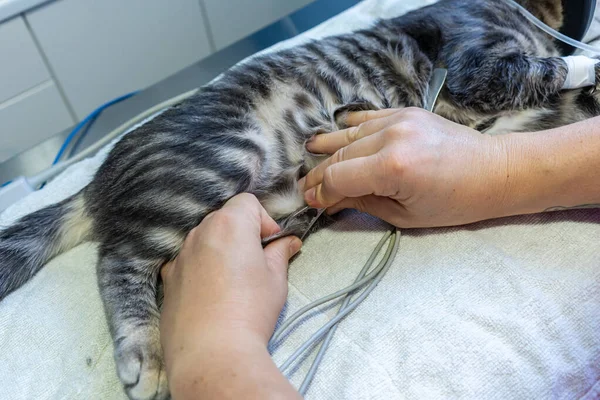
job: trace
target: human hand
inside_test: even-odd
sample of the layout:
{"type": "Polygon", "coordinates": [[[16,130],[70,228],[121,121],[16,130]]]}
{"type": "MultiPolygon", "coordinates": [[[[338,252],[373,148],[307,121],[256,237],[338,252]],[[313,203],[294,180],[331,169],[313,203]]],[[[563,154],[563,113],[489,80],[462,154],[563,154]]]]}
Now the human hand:
{"type": "Polygon", "coordinates": [[[265,349],[287,296],[287,271],[288,261],[301,247],[300,239],[293,237],[288,237],[277,240],[263,249],[260,240],[279,231],[279,226],[268,215],[254,196],[242,193],[228,201],[222,209],[207,216],[198,227],[190,232],[177,259],[163,268],[161,272],[165,287],[164,303],[160,322],[161,340],[165,356],[167,371],[174,374],[174,364],[184,364],[179,370],[186,370],[186,357],[199,370],[198,359],[207,359],[218,350],[228,346],[261,347],[265,349]]]}
{"type": "Polygon", "coordinates": [[[311,171],[299,182],[305,191],[305,200],[313,207],[327,207],[330,214],[346,208],[354,208],[371,214],[399,227],[426,227],[459,225],[501,216],[507,181],[507,154],[502,141],[418,108],[405,109],[358,112],[348,116],[349,129],[316,136],[306,145],[309,152],[334,154],[311,171]]]}

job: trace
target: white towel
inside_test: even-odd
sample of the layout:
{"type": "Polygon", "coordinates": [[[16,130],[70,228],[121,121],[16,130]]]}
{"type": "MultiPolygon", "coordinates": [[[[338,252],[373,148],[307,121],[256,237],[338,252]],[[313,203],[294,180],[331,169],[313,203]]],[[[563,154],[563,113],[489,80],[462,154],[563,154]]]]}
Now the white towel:
{"type": "MultiPolygon", "coordinates": [[[[495,220],[463,228],[404,230],[395,264],[369,298],[341,324],[307,397],[311,399],[432,399],[465,398],[469,399],[600,398],[600,211],[583,210],[495,220]]],[[[125,399],[112,360],[112,347],[95,280],[96,246],[86,243],[54,259],[35,278],[0,304],[0,399],[125,399]]],[[[290,269],[290,293],[285,315],[315,299],[351,283],[386,227],[374,218],[348,211],[336,224],[311,236],[290,269]]],[[[66,197],[86,185],[107,152],[75,165],[44,188],[0,215],[0,225],[5,225],[24,214],[66,197]]],[[[368,26],[375,16],[388,17],[434,1],[367,0],[285,45],[306,39],[368,26]]],[[[273,354],[279,364],[318,327],[334,315],[337,308],[328,308],[304,321],[273,354]]],[[[290,376],[297,386],[307,369],[307,362],[290,376]]]]}

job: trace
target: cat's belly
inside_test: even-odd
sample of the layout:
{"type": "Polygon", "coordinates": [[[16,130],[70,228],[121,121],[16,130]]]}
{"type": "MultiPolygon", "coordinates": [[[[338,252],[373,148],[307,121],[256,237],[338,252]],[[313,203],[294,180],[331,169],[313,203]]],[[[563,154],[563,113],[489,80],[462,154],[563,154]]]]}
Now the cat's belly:
{"type": "Polygon", "coordinates": [[[271,217],[278,220],[291,214],[306,205],[303,197],[303,193],[298,186],[298,180],[328,157],[327,155],[316,155],[303,150],[304,155],[303,160],[303,164],[298,168],[296,173],[290,175],[284,178],[286,182],[260,198],[261,203],[271,217]]]}
{"type": "Polygon", "coordinates": [[[534,131],[539,129],[540,122],[545,116],[553,114],[554,110],[536,109],[529,109],[531,110],[518,111],[512,112],[506,115],[499,116],[489,128],[483,131],[483,133],[494,135],[503,134],[513,132],[534,131]]]}
{"type": "Polygon", "coordinates": [[[435,113],[445,118],[455,122],[472,128],[486,134],[495,135],[503,134],[513,132],[536,131],[542,128],[548,128],[547,123],[548,117],[554,115],[557,110],[547,109],[531,109],[519,111],[499,112],[498,115],[484,115],[468,110],[461,109],[451,102],[446,99],[440,99],[435,109],[435,113]],[[541,121],[545,121],[543,125],[541,121]]]}

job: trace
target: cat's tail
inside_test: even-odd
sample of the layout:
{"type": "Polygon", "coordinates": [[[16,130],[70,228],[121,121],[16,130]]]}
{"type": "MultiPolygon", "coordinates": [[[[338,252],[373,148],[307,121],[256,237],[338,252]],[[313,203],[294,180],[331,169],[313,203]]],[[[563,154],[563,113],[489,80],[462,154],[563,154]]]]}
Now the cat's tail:
{"type": "Polygon", "coordinates": [[[59,203],[47,207],[26,216],[4,230],[0,230],[0,301],[13,291],[19,288],[37,273],[50,259],[63,252],[90,238],[92,227],[92,220],[86,211],[83,191],[59,203]]]}

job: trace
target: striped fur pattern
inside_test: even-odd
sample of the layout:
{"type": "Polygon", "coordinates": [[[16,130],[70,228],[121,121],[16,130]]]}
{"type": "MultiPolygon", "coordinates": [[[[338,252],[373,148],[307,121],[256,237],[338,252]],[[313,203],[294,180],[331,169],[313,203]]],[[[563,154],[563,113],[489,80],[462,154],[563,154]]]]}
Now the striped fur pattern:
{"type": "MultiPolygon", "coordinates": [[[[448,84],[435,111],[451,120],[491,133],[544,129],[599,115],[600,109],[595,88],[560,92],[567,72],[553,42],[521,16],[498,0],[446,0],[395,19],[380,21],[369,29],[329,38],[255,58],[233,68],[189,99],[124,137],[110,153],[90,184],[78,195],[26,217],[0,233],[0,300],[29,280],[50,258],[86,239],[99,242],[98,282],[114,343],[118,373],[131,399],[161,399],[169,397],[158,335],[159,306],[157,300],[159,267],[176,256],[187,233],[212,211],[238,192],[253,192],[272,216],[296,233],[304,221],[285,221],[287,216],[304,205],[295,182],[321,159],[305,151],[304,144],[311,136],[343,128],[346,111],[423,105],[432,68],[439,66],[449,68],[448,84]]],[[[562,8],[560,0],[524,0],[520,1],[545,22],[558,29],[562,22],[562,8]]]]}

